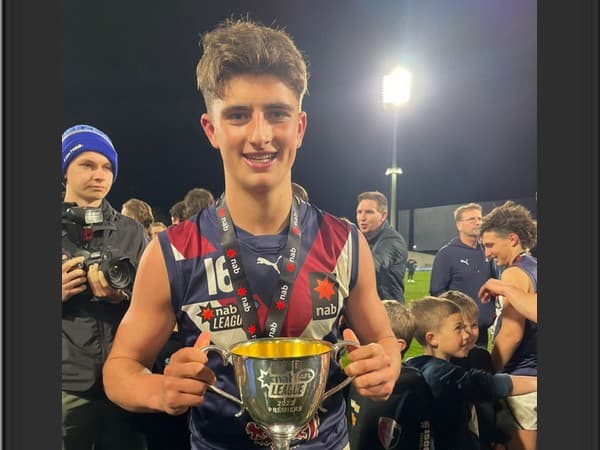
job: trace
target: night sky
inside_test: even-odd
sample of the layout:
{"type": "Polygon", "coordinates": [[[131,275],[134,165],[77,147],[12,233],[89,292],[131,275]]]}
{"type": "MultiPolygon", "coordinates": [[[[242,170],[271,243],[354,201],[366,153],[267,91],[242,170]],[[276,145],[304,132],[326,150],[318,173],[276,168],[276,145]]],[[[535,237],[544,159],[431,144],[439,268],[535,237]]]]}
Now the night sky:
{"type": "Polygon", "coordinates": [[[384,110],[381,103],[382,76],[400,63],[413,72],[412,101],[399,112],[397,161],[404,172],[398,179],[398,209],[404,209],[535,196],[536,188],[537,33],[536,0],[481,1],[375,0],[234,1],[162,0],[64,0],[64,127],[86,122],[107,132],[119,153],[119,177],[108,198],[117,210],[130,197],[141,198],[165,214],[192,187],[206,187],[218,196],[224,188],[219,155],[209,144],[198,123],[205,106],[195,86],[195,66],[201,54],[198,36],[229,16],[246,15],[263,23],[284,26],[309,61],[309,92],[302,105],[308,116],[308,129],[293,172],[293,179],[306,187],[313,203],[330,212],[353,219],[356,194],[366,190],[380,190],[389,196],[391,179],[383,174],[391,164],[393,112],[384,110]]]}

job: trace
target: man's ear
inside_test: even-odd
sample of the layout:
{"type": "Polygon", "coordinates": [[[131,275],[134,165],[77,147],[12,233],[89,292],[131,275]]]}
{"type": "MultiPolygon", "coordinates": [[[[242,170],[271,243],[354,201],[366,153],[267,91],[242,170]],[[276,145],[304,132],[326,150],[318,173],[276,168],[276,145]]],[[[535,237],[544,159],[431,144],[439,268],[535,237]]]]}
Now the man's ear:
{"type": "Polygon", "coordinates": [[[207,113],[203,113],[200,119],[200,123],[210,143],[215,149],[219,149],[218,141],[216,137],[215,127],[210,117],[207,113]]]}
{"type": "Polygon", "coordinates": [[[514,247],[520,244],[520,240],[517,234],[515,233],[510,233],[508,236],[509,241],[512,247],[514,247]]]}
{"type": "Polygon", "coordinates": [[[386,219],[388,215],[388,212],[386,211],[385,210],[382,214],[382,218],[381,223],[383,223],[386,219]]]}
{"type": "Polygon", "coordinates": [[[297,132],[297,142],[296,149],[300,148],[302,144],[307,125],[307,116],[306,112],[302,111],[301,111],[299,115],[299,118],[297,132]]]}

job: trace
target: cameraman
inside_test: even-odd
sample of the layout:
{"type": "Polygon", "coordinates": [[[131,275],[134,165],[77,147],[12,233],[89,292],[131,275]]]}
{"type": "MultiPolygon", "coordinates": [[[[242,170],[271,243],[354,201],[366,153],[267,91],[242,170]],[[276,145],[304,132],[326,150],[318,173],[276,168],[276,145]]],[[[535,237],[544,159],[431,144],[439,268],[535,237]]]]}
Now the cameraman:
{"type": "Polygon", "coordinates": [[[147,242],[141,224],[120,214],[105,199],[118,173],[118,156],[109,137],[98,129],[87,125],[77,125],[66,130],[62,136],[62,173],[65,192],[63,204],[62,261],[62,450],[146,449],[145,438],[136,431],[133,416],[106,399],[101,378],[103,364],[111,347],[117,327],[129,305],[131,285],[121,288],[111,287],[111,277],[103,272],[96,260],[86,261],[86,256],[71,257],[82,248],[128,259],[136,267],[147,242]],[[70,207],[88,208],[100,208],[102,215],[93,225],[86,225],[87,233],[70,217],[70,207]]]}

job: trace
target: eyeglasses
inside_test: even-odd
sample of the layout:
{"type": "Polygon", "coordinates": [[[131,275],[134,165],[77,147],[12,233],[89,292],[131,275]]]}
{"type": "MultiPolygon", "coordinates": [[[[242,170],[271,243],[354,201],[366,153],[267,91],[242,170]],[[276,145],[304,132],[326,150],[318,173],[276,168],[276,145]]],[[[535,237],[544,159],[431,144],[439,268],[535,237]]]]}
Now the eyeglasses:
{"type": "Polygon", "coordinates": [[[466,222],[473,223],[480,221],[484,220],[483,219],[482,217],[470,217],[472,218],[465,219],[461,219],[458,221],[462,222],[466,222]]]}

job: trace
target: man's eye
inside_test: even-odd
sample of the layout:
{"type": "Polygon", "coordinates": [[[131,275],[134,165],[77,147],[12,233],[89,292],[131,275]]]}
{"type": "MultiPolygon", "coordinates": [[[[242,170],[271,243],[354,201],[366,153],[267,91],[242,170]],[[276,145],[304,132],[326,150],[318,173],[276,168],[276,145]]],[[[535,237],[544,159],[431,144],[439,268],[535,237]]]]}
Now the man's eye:
{"type": "Polygon", "coordinates": [[[287,111],[281,110],[273,110],[275,111],[270,111],[267,113],[267,117],[271,120],[282,120],[288,117],[289,117],[289,113],[287,111]]]}

